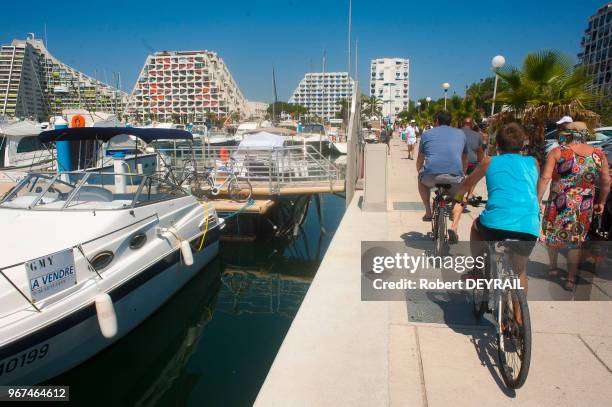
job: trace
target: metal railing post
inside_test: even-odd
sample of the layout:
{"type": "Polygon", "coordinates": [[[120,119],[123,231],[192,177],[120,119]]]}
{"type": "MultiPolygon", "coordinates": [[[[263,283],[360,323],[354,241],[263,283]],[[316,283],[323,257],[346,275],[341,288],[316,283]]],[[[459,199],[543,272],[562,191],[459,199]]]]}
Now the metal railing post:
{"type": "Polygon", "coordinates": [[[356,180],[357,182],[357,160],[359,159],[358,154],[357,147],[360,124],[360,105],[357,101],[359,92],[358,81],[354,81],[351,105],[350,117],[347,130],[347,166],[345,179],[346,205],[348,207],[354,195],[356,180]]]}

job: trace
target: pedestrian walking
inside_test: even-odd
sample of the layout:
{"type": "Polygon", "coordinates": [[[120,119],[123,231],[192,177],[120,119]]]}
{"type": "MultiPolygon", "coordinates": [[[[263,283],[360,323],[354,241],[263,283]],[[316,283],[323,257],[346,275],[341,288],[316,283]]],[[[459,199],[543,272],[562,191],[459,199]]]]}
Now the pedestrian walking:
{"type": "MultiPolygon", "coordinates": [[[[463,125],[461,129],[465,134],[468,147],[468,164],[466,173],[467,175],[471,174],[484,157],[484,143],[481,134],[473,130],[474,124],[472,117],[468,117],[463,120],[463,125]]],[[[472,200],[473,196],[474,188],[468,191],[467,201],[473,204],[477,202],[472,200]]]]}
{"type": "Polygon", "coordinates": [[[386,144],[387,148],[387,153],[390,154],[389,147],[389,142],[390,136],[389,131],[387,126],[385,126],[381,128],[380,138],[380,142],[386,144]]]}
{"type": "Polygon", "coordinates": [[[418,126],[415,119],[414,121],[414,119],[410,122],[415,130],[415,133],[418,139],[419,136],[421,131],[418,126]]]}
{"type": "Polygon", "coordinates": [[[548,275],[551,278],[557,277],[560,271],[557,265],[558,249],[569,249],[567,255],[567,270],[568,276],[564,288],[571,292],[575,287],[575,281],[581,254],[581,247],[587,236],[592,220],[593,214],[601,214],[610,189],[610,176],[606,156],[601,149],[592,147],[585,142],[588,131],[584,122],[566,122],[560,124],[557,138],[560,145],[549,152],[538,186],[538,199],[540,203],[548,186],[552,179],[548,206],[544,212],[543,230],[548,249],[550,264],[548,275]],[[596,196],[596,186],[599,186],[599,194],[596,196]]]}
{"type": "Polygon", "coordinates": [[[412,122],[406,127],[406,140],[408,148],[408,159],[413,160],[413,156],[415,145],[417,141],[416,129],[412,122]]]}

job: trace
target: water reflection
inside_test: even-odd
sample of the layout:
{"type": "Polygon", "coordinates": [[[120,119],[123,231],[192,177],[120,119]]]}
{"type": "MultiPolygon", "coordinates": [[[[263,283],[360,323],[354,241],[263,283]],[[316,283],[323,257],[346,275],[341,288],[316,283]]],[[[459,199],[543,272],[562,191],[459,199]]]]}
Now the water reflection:
{"type": "Polygon", "coordinates": [[[49,384],[62,385],[70,385],[71,400],[77,404],[90,405],[155,405],[161,396],[170,388],[184,385],[182,371],[185,365],[199,344],[203,329],[211,320],[221,284],[222,268],[220,262],[216,261],[200,273],[162,308],[127,336],[89,361],[59,377],[52,380],[49,384]]]}
{"type": "Polygon", "coordinates": [[[71,400],[79,405],[146,406],[188,405],[195,406],[251,406],[286,333],[305,295],[344,211],[344,199],[333,195],[323,195],[319,211],[316,205],[310,205],[296,233],[285,234],[268,241],[251,243],[222,242],[219,257],[202,271],[161,309],[130,334],[88,362],[53,380],[50,384],[71,386],[71,400]]]}
{"type": "Polygon", "coordinates": [[[290,257],[293,255],[302,256],[297,246],[297,241],[286,243],[284,248],[277,245],[229,245],[228,250],[223,250],[226,255],[222,259],[224,266],[224,272],[222,278],[224,289],[219,297],[218,310],[235,314],[248,313],[277,314],[293,319],[303,299],[314,276],[319,259],[310,259],[306,257],[290,257]]]}

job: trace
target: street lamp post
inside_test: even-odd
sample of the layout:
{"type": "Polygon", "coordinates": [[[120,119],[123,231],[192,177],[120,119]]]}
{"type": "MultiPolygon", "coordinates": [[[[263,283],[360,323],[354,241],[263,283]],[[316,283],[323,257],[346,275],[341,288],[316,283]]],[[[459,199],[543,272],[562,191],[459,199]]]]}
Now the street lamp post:
{"type": "Polygon", "coordinates": [[[446,82],[442,84],[442,87],[444,91],[444,108],[446,111],[447,107],[447,94],[449,87],[450,89],[450,84],[446,82]]]}
{"type": "Polygon", "coordinates": [[[495,73],[494,89],[491,110],[491,117],[494,113],[495,109],[495,103],[498,81],[498,77],[497,70],[504,66],[505,64],[505,59],[502,55],[497,55],[491,60],[492,67],[495,73]]]}
{"type": "Polygon", "coordinates": [[[421,102],[419,101],[415,104],[417,105],[418,115],[420,118],[420,110],[421,102]]]}
{"type": "Polygon", "coordinates": [[[427,108],[426,106],[427,110],[429,108],[429,104],[431,101],[432,100],[431,97],[427,96],[429,97],[425,97],[427,98],[425,99],[427,103],[427,108]]]}

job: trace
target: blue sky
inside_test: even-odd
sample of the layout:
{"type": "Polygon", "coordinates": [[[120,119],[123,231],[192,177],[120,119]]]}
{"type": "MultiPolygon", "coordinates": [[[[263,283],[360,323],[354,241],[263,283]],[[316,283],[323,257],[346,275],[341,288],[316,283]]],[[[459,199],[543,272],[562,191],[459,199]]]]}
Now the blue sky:
{"type": "MultiPolygon", "coordinates": [[[[253,100],[269,100],[273,99],[271,73],[273,64],[276,69],[279,98],[286,100],[306,71],[320,70],[323,50],[327,51],[326,71],[347,71],[347,20],[348,0],[304,0],[148,1],[53,2],[33,0],[28,2],[10,2],[2,6],[4,18],[0,30],[0,42],[4,44],[33,31],[42,38],[46,22],[49,49],[59,59],[88,74],[111,78],[113,70],[121,73],[123,89],[130,91],[147,55],[153,51],[206,49],[218,52],[225,61],[245,96],[253,100]]],[[[560,50],[574,57],[580,49],[580,41],[589,16],[605,3],[601,0],[459,1],[369,1],[353,0],[353,38],[359,41],[358,75],[363,91],[369,90],[369,59],[380,57],[408,57],[411,61],[411,97],[441,97],[440,83],[449,82],[457,93],[462,94],[465,86],[490,74],[490,59],[499,52],[505,56],[509,64],[518,65],[526,53],[546,48],[560,50]]]]}

